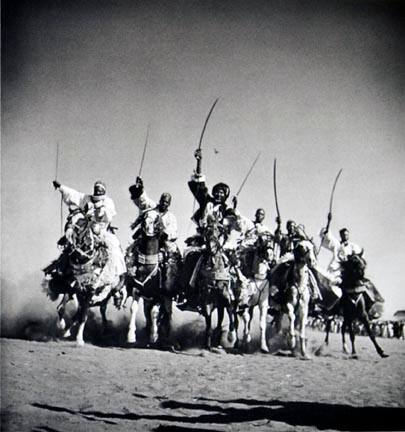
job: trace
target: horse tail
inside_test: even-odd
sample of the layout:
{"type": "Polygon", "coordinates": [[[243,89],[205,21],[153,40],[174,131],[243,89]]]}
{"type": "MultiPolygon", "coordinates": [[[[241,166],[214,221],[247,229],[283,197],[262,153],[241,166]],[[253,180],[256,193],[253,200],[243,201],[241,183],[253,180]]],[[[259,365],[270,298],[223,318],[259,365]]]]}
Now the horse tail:
{"type": "Polygon", "coordinates": [[[58,299],[60,292],[57,288],[54,280],[52,279],[44,278],[41,284],[42,290],[51,301],[55,301],[58,299]]]}

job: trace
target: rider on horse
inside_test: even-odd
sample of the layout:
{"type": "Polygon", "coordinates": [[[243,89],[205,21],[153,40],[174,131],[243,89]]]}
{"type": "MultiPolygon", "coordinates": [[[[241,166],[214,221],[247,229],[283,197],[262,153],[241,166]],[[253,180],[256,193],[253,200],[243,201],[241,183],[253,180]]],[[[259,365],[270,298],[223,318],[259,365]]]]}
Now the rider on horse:
{"type": "Polygon", "coordinates": [[[301,225],[297,226],[296,222],[292,220],[287,220],[286,227],[287,233],[283,234],[280,228],[281,222],[278,217],[276,220],[278,226],[275,232],[275,241],[279,246],[279,260],[284,261],[291,259],[293,251],[296,245],[301,241],[308,239],[302,226],[301,225]]]}
{"type": "MultiPolygon", "coordinates": [[[[343,264],[347,262],[349,258],[355,255],[362,256],[364,249],[349,240],[349,230],[346,228],[342,228],[339,232],[340,240],[336,239],[330,231],[325,229],[321,230],[320,234],[322,241],[321,246],[332,252],[333,256],[328,267],[328,271],[335,277],[337,284],[341,279],[341,275],[343,264]]],[[[357,293],[361,292],[365,293],[365,298],[370,314],[370,318],[374,318],[380,314],[371,307],[377,302],[384,302],[380,294],[374,285],[370,284],[368,279],[359,278],[360,283],[355,289],[357,293]]]]}
{"type": "Polygon", "coordinates": [[[147,210],[156,209],[159,213],[161,218],[162,228],[162,237],[164,238],[163,249],[168,253],[178,253],[178,248],[176,243],[177,237],[177,220],[174,214],[169,211],[172,197],[169,193],[163,193],[161,196],[158,204],[148,196],[144,189],[143,180],[138,176],[135,184],[129,187],[132,202],[139,208],[139,215],[136,221],[130,227],[135,230],[135,237],[141,222],[140,218],[147,210]]]}
{"type": "MultiPolygon", "coordinates": [[[[302,241],[311,241],[306,233],[303,225],[297,225],[295,221],[289,219],[286,224],[287,233],[283,234],[280,229],[281,221],[277,216],[276,221],[278,226],[275,233],[275,241],[279,246],[279,255],[276,266],[272,269],[272,273],[280,271],[278,269],[281,265],[287,269],[296,258],[295,254],[298,246],[302,241]]],[[[322,296],[318,285],[317,276],[319,269],[316,263],[311,267],[309,269],[309,274],[311,282],[310,287],[310,293],[312,301],[315,302],[323,297],[322,296]]],[[[279,295],[275,292],[276,297],[279,295]]]]}
{"type": "Polygon", "coordinates": [[[340,271],[340,263],[347,260],[350,255],[355,254],[361,254],[363,250],[360,246],[350,241],[349,240],[349,231],[347,228],[343,228],[339,231],[340,237],[340,241],[334,237],[332,233],[328,230],[322,228],[320,235],[322,239],[321,245],[332,252],[333,256],[328,268],[329,271],[333,272],[340,271]]]}
{"type": "MultiPolygon", "coordinates": [[[[63,274],[66,268],[61,268],[62,263],[67,263],[63,258],[68,253],[69,248],[73,247],[72,243],[73,239],[73,233],[77,224],[83,219],[83,214],[90,223],[92,231],[98,244],[103,244],[107,250],[108,258],[105,271],[103,271],[103,282],[105,285],[121,287],[126,270],[125,262],[119,241],[113,232],[115,228],[110,226],[112,219],[116,213],[114,202],[106,194],[106,187],[103,182],[97,181],[94,185],[94,189],[93,194],[84,194],[61,184],[55,180],[53,184],[56,190],[59,190],[66,205],[68,205],[70,213],[65,226],[65,239],[60,239],[58,244],[65,246],[64,251],[61,256],[56,262],[59,272],[63,274]]],[[[49,266],[45,271],[47,275],[53,270],[49,266]]]]}
{"type": "Polygon", "coordinates": [[[199,207],[192,217],[197,226],[197,234],[185,240],[188,247],[185,252],[184,263],[184,269],[182,281],[182,286],[187,302],[179,306],[183,310],[190,309],[195,310],[198,294],[195,289],[195,276],[198,271],[196,267],[200,259],[204,242],[204,232],[209,226],[211,221],[215,221],[223,228],[224,242],[228,239],[228,235],[230,230],[231,220],[235,221],[235,212],[234,208],[229,206],[227,202],[230,192],[229,186],[224,183],[219,183],[213,186],[211,195],[208,191],[205,181],[205,177],[201,172],[201,163],[202,157],[201,150],[197,149],[194,155],[197,161],[197,167],[192,176],[188,184],[191,191],[199,207]]]}
{"type": "Polygon", "coordinates": [[[134,242],[130,248],[131,252],[128,256],[136,259],[138,247],[138,243],[140,239],[141,229],[143,217],[151,210],[157,211],[160,217],[161,228],[160,239],[160,246],[159,261],[164,281],[170,266],[176,275],[181,261],[181,254],[176,242],[177,238],[177,220],[175,216],[169,209],[171,202],[171,196],[168,192],[162,193],[158,204],[152,200],[145,191],[142,179],[138,176],[135,184],[129,187],[132,202],[139,208],[139,214],[137,219],[130,226],[135,232],[133,236],[134,242]]]}

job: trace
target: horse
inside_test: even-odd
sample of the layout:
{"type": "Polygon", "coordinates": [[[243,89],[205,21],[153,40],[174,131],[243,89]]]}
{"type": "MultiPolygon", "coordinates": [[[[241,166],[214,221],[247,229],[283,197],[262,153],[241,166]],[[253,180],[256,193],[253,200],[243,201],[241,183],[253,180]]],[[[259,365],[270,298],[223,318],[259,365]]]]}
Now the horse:
{"type": "MultiPolygon", "coordinates": [[[[121,278],[115,277],[108,272],[107,264],[109,260],[107,247],[101,239],[94,232],[90,220],[82,213],[73,227],[71,244],[66,246],[60,258],[52,263],[43,271],[50,276],[45,279],[44,287],[51,300],[56,300],[62,294],[62,299],[57,308],[58,316],[58,327],[65,331],[62,337],[69,337],[73,326],[78,323],[78,328],[76,336],[76,342],[78,346],[84,346],[83,334],[90,307],[99,306],[104,330],[106,328],[107,322],[106,314],[107,304],[114,292],[119,292],[123,282],[121,278]],[[70,325],[66,326],[65,316],[66,305],[72,299],[78,308],[70,325]],[[59,271],[62,265],[63,271],[59,271]]],[[[115,305],[119,307],[119,298],[114,298],[115,305]]]]}
{"type": "Polygon", "coordinates": [[[206,326],[205,337],[205,347],[209,350],[216,346],[220,345],[223,318],[225,309],[226,309],[229,321],[228,341],[233,346],[236,340],[235,297],[232,290],[228,259],[225,254],[223,248],[226,237],[226,228],[215,218],[211,218],[203,231],[204,247],[193,274],[192,283],[195,283],[197,295],[198,310],[204,317],[206,326]],[[212,327],[212,314],[217,309],[217,325],[214,333],[212,327]]]}
{"type": "Polygon", "coordinates": [[[317,285],[315,278],[310,268],[315,266],[316,262],[316,258],[314,244],[309,240],[305,239],[297,243],[293,251],[293,259],[289,261],[283,262],[275,266],[270,273],[271,292],[278,291],[276,295],[278,297],[277,301],[271,296],[271,302],[279,303],[282,312],[286,313],[289,319],[288,338],[288,342],[289,348],[293,351],[296,345],[296,338],[295,334],[296,326],[299,332],[301,356],[302,359],[309,359],[306,349],[306,325],[308,317],[308,311],[311,294],[311,290],[316,289],[317,285]]]}
{"type": "MultiPolygon", "coordinates": [[[[355,320],[358,320],[363,325],[377,352],[383,358],[389,357],[379,345],[371,328],[369,314],[375,300],[379,302],[384,301],[370,280],[365,277],[366,262],[361,254],[351,254],[346,261],[341,261],[341,281],[340,286],[342,290],[342,296],[338,304],[335,309],[335,313],[341,313],[343,316],[343,323],[341,328],[343,348],[344,353],[349,353],[346,343],[345,336],[346,328],[349,331],[352,349],[351,354],[352,358],[358,358],[355,347],[355,334],[353,326],[355,320]],[[374,300],[367,294],[371,292],[374,300]]],[[[327,345],[330,325],[327,321],[325,342],[327,345]]]]}
{"type": "Polygon", "coordinates": [[[132,297],[132,303],[130,309],[131,313],[127,336],[127,343],[132,345],[136,343],[136,317],[140,298],[143,298],[146,327],[149,332],[149,344],[157,344],[160,338],[169,336],[171,328],[172,302],[177,293],[177,278],[181,264],[181,257],[178,251],[174,252],[163,251],[166,256],[162,259],[161,244],[163,240],[163,228],[160,214],[155,208],[147,211],[140,217],[137,233],[137,237],[133,244],[127,249],[126,258],[128,271],[126,278],[127,295],[132,297]]]}
{"type": "Polygon", "coordinates": [[[242,247],[237,251],[238,257],[236,264],[233,268],[234,276],[234,289],[237,300],[237,313],[241,314],[244,326],[242,344],[247,347],[251,340],[251,336],[250,332],[251,324],[253,318],[254,308],[258,306],[260,313],[260,346],[263,353],[269,353],[266,334],[267,326],[267,315],[269,304],[270,284],[267,276],[270,268],[269,263],[272,257],[269,254],[270,237],[261,235],[256,240],[253,244],[247,247],[242,247]]]}

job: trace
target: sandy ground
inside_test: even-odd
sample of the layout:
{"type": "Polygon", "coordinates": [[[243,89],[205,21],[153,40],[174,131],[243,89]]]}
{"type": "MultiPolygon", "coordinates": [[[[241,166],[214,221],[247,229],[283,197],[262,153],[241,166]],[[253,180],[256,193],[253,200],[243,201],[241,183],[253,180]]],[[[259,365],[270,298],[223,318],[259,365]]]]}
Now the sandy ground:
{"type": "MultiPolygon", "coordinates": [[[[379,339],[390,358],[381,360],[366,337],[356,337],[359,357],[356,361],[341,353],[340,336],[333,334],[330,347],[320,356],[315,356],[308,362],[293,357],[255,353],[242,355],[220,351],[214,354],[195,347],[178,353],[150,349],[113,347],[88,344],[83,348],[77,348],[73,341],[49,341],[43,342],[1,338],[2,370],[2,430],[7,431],[150,431],[217,430],[221,431],[272,430],[288,431],[335,430],[405,430],[405,342],[391,339],[379,339]]],[[[313,353],[321,343],[323,334],[311,331],[308,342],[313,353]]]]}

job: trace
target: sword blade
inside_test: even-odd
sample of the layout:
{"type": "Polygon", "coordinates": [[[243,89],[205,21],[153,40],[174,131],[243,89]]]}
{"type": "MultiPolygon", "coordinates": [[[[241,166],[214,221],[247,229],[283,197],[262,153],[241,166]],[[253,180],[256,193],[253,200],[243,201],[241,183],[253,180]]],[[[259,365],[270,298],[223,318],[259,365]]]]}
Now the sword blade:
{"type": "Polygon", "coordinates": [[[337,175],[334,182],[331,194],[330,201],[329,212],[332,213],[332,207],[334,194],[337,182],[342,172],[342,170],[341,168],[337,175]]]}
{"type": "Polygon", "coordinates": [[[261,154],[261,152],[259,152],[257,156],[251,166],[242,183],[236,194],[236,196],[238,196],[246,182],[252,171],[259,158],[261,154]]]}
{"type": "Polygon", "coordinates": [[[142,156],[141,161],[139,172],[138,176],[141,177],[142,170],[145,156],[146,152],[146,150],[148,143],[150,127],[150,124],[148,124],[147,128],[147,132],[145,142],[142,156]]]}
{"type": "Polygon", "coordinates": [[[278,203],[277,191],[276,182],[276,174],[277,164],[277,160],[275,157],[274,161],[273,170],[273,184],[275,201],[276,209],[278,218],[280,218],[280,213],[278,203]]]}
{"type": "Polygon", "coordinates": [[[201,148],[203,138],[206,128],[208,121],[219,99],[218,97],[214,102],[206,118],[200,137],[198,149],[202,149],[201,148]]]}

